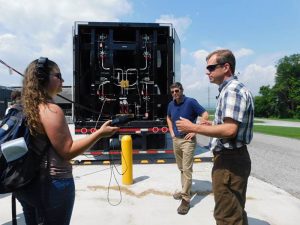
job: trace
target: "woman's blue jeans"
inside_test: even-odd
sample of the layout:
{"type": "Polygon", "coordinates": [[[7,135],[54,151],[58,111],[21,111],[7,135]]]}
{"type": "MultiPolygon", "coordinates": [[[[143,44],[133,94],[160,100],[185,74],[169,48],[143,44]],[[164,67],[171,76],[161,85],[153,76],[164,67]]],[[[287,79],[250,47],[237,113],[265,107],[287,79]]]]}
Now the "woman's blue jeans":
{"type": "Polygon", "coordinates": [[[27,225],[35,225],[39,224],[48,225],[69,225],[71,217],[75,198],[75,187],[73,178],[58,179],[46,178],[42,179],[38,179],[28,186],[20,191],[16,192],[15,195],[21,204],[22,205],[25,219],[27,225]]]}

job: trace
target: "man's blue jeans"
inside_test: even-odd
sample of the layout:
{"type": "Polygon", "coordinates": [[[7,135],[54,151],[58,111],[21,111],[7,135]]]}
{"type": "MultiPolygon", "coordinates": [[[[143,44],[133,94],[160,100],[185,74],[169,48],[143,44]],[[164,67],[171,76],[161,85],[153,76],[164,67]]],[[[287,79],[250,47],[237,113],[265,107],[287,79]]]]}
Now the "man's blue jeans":
{"type": "Polygon", "coordinates": [[[43,178],[45,179],[38,179],[34,182],[22,190],[15,193],[16,197],[22,205],[26,223],[28,225],[35,225],[39,224],[48,225],[69,225],[71,217],[74,203],[75,195],[75,187],[73,178],[59,179],[43,178]]]}

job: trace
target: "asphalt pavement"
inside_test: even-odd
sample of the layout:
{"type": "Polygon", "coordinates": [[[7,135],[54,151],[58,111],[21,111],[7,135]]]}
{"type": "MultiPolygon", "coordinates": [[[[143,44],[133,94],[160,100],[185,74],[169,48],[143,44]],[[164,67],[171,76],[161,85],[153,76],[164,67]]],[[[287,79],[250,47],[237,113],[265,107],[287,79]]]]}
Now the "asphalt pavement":
{"type": "Polygon", "coordinates": [[[257,178],[258,178],[274,185],[288,192],[296,197],[300,199],[300,139],[294,139],[274,136],[257,133],[254,133],[254,137],[253,140],[249,146],[249,152],[252,162],[252,169],[251,174],[257,178]]]}
{"type": "Polygon", "coordinates": [[[263,119],[259,118],[255,120],[257,121],[261,121],[261,123],[257,123],[257,125],[273,126],[277,126],[292,127],[299,127],[300,129],[300,122],[290,121],[277,120],[271,119],[263,119]]]}

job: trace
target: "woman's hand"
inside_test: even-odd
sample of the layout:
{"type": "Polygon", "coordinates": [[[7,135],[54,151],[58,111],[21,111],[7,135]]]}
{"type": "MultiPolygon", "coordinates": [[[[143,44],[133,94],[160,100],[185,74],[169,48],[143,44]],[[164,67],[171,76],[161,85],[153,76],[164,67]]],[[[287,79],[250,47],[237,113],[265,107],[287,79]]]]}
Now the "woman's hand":
{"type": "Polygon", "coordinates": [[[116,133],[120,128],[118,127],[108,126],[111,124],[112,120],[109,120],[105,122],[100,128],[98,132],[99,132],[102,138],[107,137],[109,137],[116,133]]]}

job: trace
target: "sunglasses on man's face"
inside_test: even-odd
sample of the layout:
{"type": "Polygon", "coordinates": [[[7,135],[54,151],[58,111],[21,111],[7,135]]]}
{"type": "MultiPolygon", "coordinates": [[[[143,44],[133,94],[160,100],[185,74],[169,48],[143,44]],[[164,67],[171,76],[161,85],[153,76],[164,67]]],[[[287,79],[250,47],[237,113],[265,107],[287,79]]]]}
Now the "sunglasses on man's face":
{"type": "Polygon", "coordinates": [[[218,66],[222,66],[226,63],[219,63],[217,64],[209,65],[205,68],[210,72],[213,72],[218,66]]]}
{"type": "Polygon", "coordinates": [[[178,93],[179,93],[180,90],[178,89],[174,89],[176,90],[171,90],[171,94],[178,93]]]}

